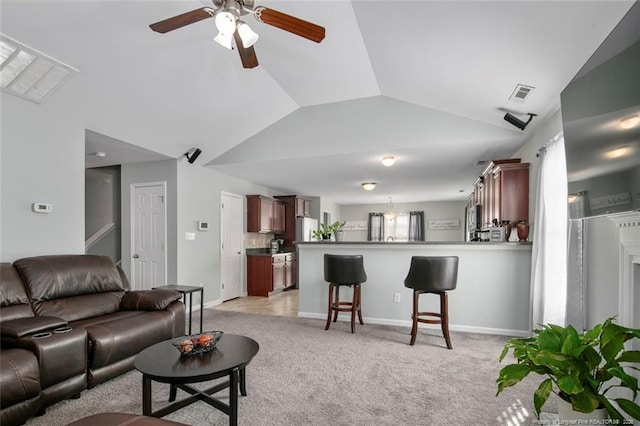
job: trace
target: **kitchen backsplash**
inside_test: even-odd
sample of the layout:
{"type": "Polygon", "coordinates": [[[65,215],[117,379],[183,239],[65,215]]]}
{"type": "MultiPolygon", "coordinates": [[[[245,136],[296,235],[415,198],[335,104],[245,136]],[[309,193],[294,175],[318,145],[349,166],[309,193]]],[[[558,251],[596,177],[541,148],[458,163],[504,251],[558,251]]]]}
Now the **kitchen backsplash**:
{"type": "Polygon", "coordinates": [[[273,234],[250,233],[246,233],[246,243],[245,248],[270,248],[270,240],[274,238],[273,234]]]}

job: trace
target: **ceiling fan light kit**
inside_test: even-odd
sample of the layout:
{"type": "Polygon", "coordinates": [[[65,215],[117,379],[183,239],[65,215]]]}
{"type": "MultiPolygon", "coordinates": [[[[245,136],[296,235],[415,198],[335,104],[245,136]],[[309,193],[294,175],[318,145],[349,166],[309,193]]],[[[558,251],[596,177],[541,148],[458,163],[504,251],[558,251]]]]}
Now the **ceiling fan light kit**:
{"type": "Polygon", "coordinates": [[[166,33],[214,16],[216,26],[219,32],[214,41],[229,49],[233,49],[232,41],[233,37],[244,68],[253,68],[259,65],[253,47],[259,37],[240,17],[252,13],[257,20],[318,43],[325,38],[325,28],[293,16],[268,8],[260,6],[255,8],[253,0],[213,0],[214,8],[205,7],[181,14],[150,25],[151,30],[161,33],[166,33]]]}
{"type": "Polygon", "coordinates": [[[238,25],[237,30],[239,35],[242,40],[242,44],[244,48],[248,48],[252,46],[258,41],[259,35],[252,30],[245,22],[240,21],[238,25]]]}

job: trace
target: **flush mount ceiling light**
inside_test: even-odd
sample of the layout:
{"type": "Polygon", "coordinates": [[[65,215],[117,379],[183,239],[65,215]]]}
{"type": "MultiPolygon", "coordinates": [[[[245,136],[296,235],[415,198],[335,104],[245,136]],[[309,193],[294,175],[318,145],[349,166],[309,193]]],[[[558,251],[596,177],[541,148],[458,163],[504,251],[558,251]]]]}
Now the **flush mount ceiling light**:
{"type": "Polygon", "coordinates": [[[620,127],[624,129],[629,129],[634,127],[640,124],[640,115],[637,114],[626,117],[620,121],[620,127]]]}
{"type": "Polygon", "coordinates": [[[78,70],[25,45],[4,35],[0,34],[0,84],[2,91],[28,100],[39,104],[44,102],[62,82],[72,75],[78,72],[78,70]]]}
{"type": "Polygon", "coordinates": [[[364,182],[366,183],[362,183],[362,188],[367,191],[371,191],[374,190],[377,184],[376,182],[364,182]]]}
{"type": "Polygon", "coordinates": [[[523,131],[532,120],[534,116],[537,116],[537,114],[528,113],[529,117],[529,119],[525,122],[521,120],[513,115],[509,113],[506,113],[503,119],[523,131]]]}
{"type": "Polygon", "coordinates": [[[388,167],[392,166],[395,162],[395,157],[393,156],[384,156],[382,159],[382,164],[387,167],[388,167]]]}

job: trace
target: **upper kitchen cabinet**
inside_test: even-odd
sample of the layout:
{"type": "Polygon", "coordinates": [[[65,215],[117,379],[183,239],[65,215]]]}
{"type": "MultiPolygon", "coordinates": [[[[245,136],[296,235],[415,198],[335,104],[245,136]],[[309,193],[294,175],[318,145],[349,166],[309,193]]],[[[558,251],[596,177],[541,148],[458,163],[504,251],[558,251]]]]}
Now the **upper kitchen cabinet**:
{"type": "Polygon", "coordinates": [[[300,197],[295,197],[295,217],[311,217],[311,201],[300,197]]]}
{"type": "Polygon", "coordinates": [[[295,195],[287,195],[285,196],[276,196],[275,198],[284,203],[285,207],[285,231],[279,234],[277,237],[283,239],[285,247],[293,247],[296,237],[296,219],[299,217],[311,217],[311,201],[295,195]]]}
{"type": "Polygon", "coordinates": [[[509,159],[505,160],[494,160],[474,184],[474,191],[473,200],[481,211],[480,228],[490,227],[493,219],[500,221],[509,221],[513,227],[519,221],[528,220],[529,208],[529,163],[522,163],[520,159],[509,159]]]}
{"type": "Polygon", "coordinates": [[[247,195],[247,232],[270,233],[280,233],[285,232],[286,227],[285,222],[285,204],[284,202],[260,195],[247,195]]]}

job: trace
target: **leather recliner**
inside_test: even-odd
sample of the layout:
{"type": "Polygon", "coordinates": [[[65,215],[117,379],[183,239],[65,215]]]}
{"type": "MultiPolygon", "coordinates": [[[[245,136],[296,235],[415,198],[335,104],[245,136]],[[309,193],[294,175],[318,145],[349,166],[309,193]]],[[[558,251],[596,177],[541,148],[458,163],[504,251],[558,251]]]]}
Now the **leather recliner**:
{"type": "Polygon", "coordinates": [[[22,423],[35,414],[43,414],[47,406],[68,398],[78,396],[84,390],[111,379],[133,368],[133,359],[138,352],[152,344],[185,334],[185,312],[180,293],[164,290],[128,291],[129,284],[123,271],[106,256],[80,255],[35,256],[18,260],[12,264],[2,264],[0,274],[0,324],[2,332],[1,398],[0,422],[3,426],[22,423]],[[25,386],[11,387],[9,383],[21,383],[25,386]]]}

